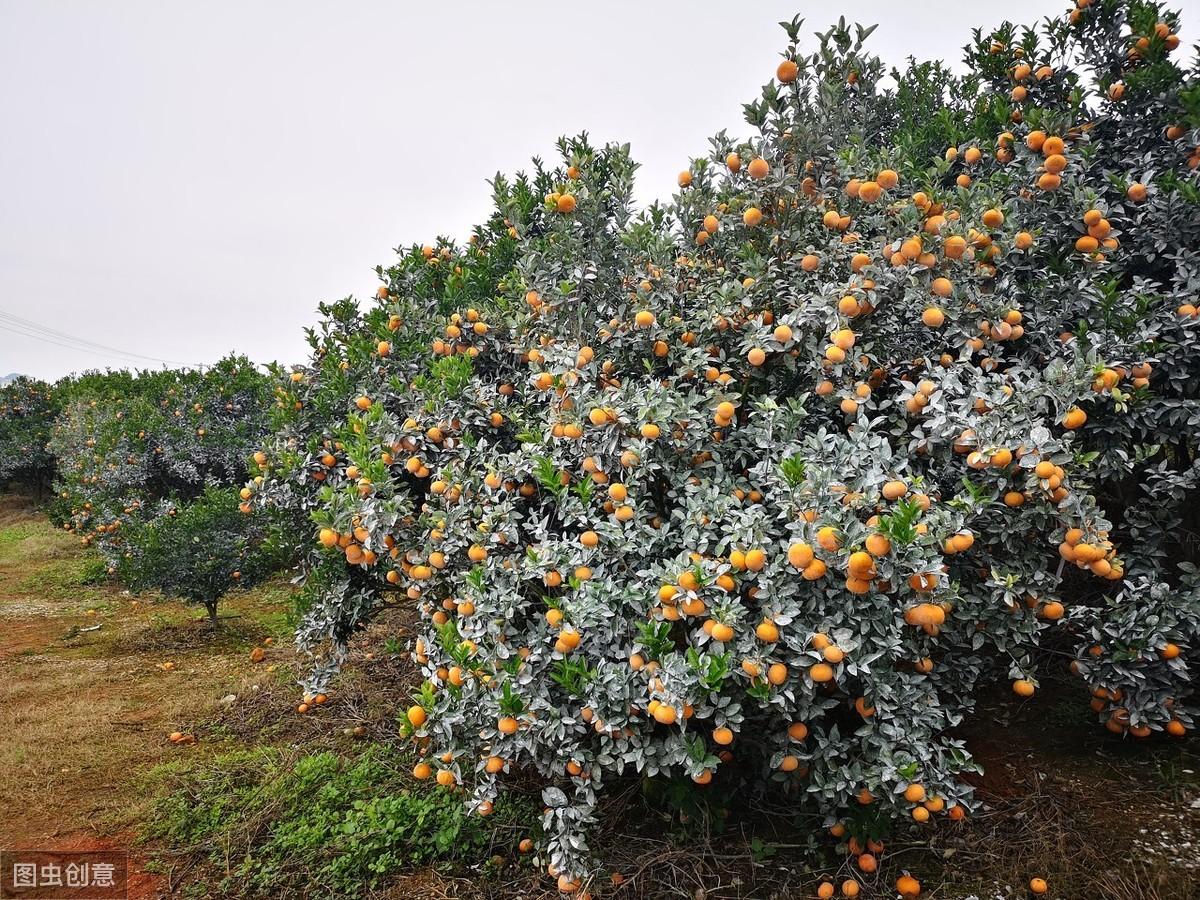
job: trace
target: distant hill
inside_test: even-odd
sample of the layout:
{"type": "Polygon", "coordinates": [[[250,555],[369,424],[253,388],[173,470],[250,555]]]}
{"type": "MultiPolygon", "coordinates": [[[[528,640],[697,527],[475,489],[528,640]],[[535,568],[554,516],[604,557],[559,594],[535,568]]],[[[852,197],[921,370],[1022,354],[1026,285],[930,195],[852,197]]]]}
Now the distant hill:
{"type": "Polygon", "coordinates": [[[0,385],[4,385],[16,380],[17,378],[21,377],[20,373],[11,373],[0,378],[0,385]]]}

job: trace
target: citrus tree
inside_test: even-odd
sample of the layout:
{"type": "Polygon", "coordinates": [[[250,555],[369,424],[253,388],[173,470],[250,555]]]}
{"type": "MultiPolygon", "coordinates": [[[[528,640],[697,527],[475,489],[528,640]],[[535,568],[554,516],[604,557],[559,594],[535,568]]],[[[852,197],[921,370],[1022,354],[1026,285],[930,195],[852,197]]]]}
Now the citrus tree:
{"type": "MultiPolygon", "coordinates": [[[[435,391],[459,392],[469,376],[469,363],[452,352],[429,361],[429,339],[460,301],[490,309],[507,278],[519,283],[513,270],[519,247],[516,230],[499,210],[483,225],[475,229],[465,247],[446,239],[405,249],[394,265],[377,273],[391,285],[378,288],[375,305],[365,311],[351,298],[320,306],[321,322],[306,333],[313,354],[310,365],[276,369],[272,441],[253,454],[255,476],[247,486],[256,503],[270,504],[307,569],[307,593],[314,603],[297,636],[302,647],[320,656],[314,663],[314,684],[331,675],[343,659],[347,640],[388,592],[399,590],[380,569],[348,565],[344,557],[312,552],[313,516],[327,521],[333,504],[355,504],[373,491],[373,479],[386,484],[393,476],[391,445],[372,453],[374,435],[366,432],[363,417],[371,412],[367,396],[383,386],[393,392],[404,392],[409,384],[436,385],[435,391]]],[[[532,208],[540,201],[527,178],[507,179],[498,175],[492,185],[498,207],[532,208]]]]}
{"type": "Polygon", "coordinates": [[[49,487],[54,474],[54,459],[46,447],[54,420],[58,412],[58,390],[48,383],[23,376],[0,387],[0,484],[19,482],[33,487],[40,493],[49,487]]]}
{"type": "Polygon", "coordinates": [[[165,595],[203,606],[212,625],[217,623],[218,603],[223,596],[235,589],[252,587],[278,570],[286,560],[273,545],[269,520],[261,510],[246,513],[235,486],[209,487],[191,502],[181,505],[176,514],[131,524],[126,530],[126,550],[116,573],[134,591],[157,590],[165,595]]]}
{"type": "Polygon", "coordinates": [[[979,687],[1003,680],[1019,699],[1036,693],[1039,670],[1068,647],[1106,726],[1130,737],[1183,733],[1193,724],[1188,659],[1200,629],[1192,519],[1196,507],[1196,298],[1200,275],[1200,85],[1177,58],[1179,18],[1151,3],[1097,0],[1035,30],[1004,25],[967,47],[968,76],[916,61],[892,73],[864,48],[869,31],[839,23],[805,54],[797,19],[773,79],[746,109],[750,138],[721,135],[682,172],[672,201],[635,212],[628,147],[561,141],[560,164],[496,186],[496,213],[466,249],[443,243],[406,252],[365,314],[351,300],[325,308],[311,364],[291,371],[279,385],[279,433],[258,453],[253,497],[307,523],[315,600],[298,638],[316,656],[309,691],[324,690],[352,633],[385,603],[406,597],[423,613],[413,652],[428,679],[402,717],[424,758],[415,768],[486,815],[511,775],[542,779],[549,868],[563,891],[581,890],[590,867],[586,837],[599,794],[621,775],[668,776],[792,795],[844,837],[865,874],[879,865],[868,843],[889,823],[960,819],[971,809],[970,754],[949,732],[970,713],[979,687]]]}
{"type": "Polygon", "coordinates": [[[127,550],[124,531],[129,525],[177,514],[181,506],[199,496],[207,485],[240,485],[247,475],[250,455],[266,434],[270,392],[269,380],[244,357],[229,357],[203,372],[188,370],[87,372],[72,383],[48,445],[57,460],[55,518],[87,545],[97,545],[114,571],[127,550]]]}

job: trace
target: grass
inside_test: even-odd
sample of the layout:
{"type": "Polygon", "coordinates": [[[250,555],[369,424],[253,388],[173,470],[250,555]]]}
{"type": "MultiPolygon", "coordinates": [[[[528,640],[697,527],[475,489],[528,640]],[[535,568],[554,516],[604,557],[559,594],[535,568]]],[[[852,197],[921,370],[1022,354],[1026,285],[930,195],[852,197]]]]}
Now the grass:
{"type": "Polygon", "coordinates": [[[43,604],[47,601],[73,601],[83,608],[101,607],[111,592],[106,584],[107,576],[106,567],[99,554],[81,547],[75,539],[54,529],[42,518],[20,518],[13,521],[16,514],[9,503],[3,506],[4,518],[10,522],[0,529],[0,590],[6,598],[29,598],[43,604]]]}
{"type": "Polygon", "coordinates": [[[9,526],[0,530],[0,562],[10,562],[17,556],[19,551],[14,549],[14,545],[20,544],[28,538],[37,533],[37,529],[26,523],[9,526]]]}
{"type": "Polygon", "coordinates": [[[153,809],[147,836],[188,851],[208,862],[211,879],[205,887],[217,895],[352,897],[377,886],[399,871],[422,865],[486,866],[492,855],[493,841],[528,832],[537,811],[527,805],[501,804],[488,822],[465,814],[461,799],[445,791],[415,790],[407,771],[411,759],[383,745],[371,745],[353,754],[332,752],[288,753],[271,747],[236,751],[196,761],[170,763],[148,773],[146,787],[160,797],[153,809]]]}
{"type": "Polygon", "coordinates": [[[1183,802],[1200,794],[1200,755],[1189,748],[1183,748],[1178,755],[1160,756],[1153,760],[1158,789],[1168,796],[1173,802],[1183,802]]]}
{"type": "Polygon", "coordinates": [[[103,585],[107,579],[107,572],[104,560],[94,553],[86,553],[76,556],[59,557],[52,564],[35,570],[24,577],[16,586],[19,591],[31,594],[37,593],[49,599],[69,599],[78,594],[80,588],[93,588],[103,585]]]}
{"type": "MultiPolygon", "coordinates": [[[[0,809],[21,811],[0,818],[0,846],[47,845],[67,835],[90,832],[96,824],[114,832],[134,826],[144,814],[145,798],[129,787],[136,772],[161,762],[173,752],[164,736],[211,714],[212,704],[230,692],[251,693],[258,682],[273,683],[280,677],[248,661],[249,647],[269,636],[284,636],[291,603],[286,581],[232,597],[225,625],[214,631],[195,621],[194,613],[180,603],[127,596],[108,580],[100,557],[57,529],[20,498],[0,497],[0,680],[6,685],[0,720],[0,809]],[[173,656],[178,668],[170,673],[158,667],[173,656]]],[[[280,664],[287,665],[286,651],[272,651],[280,664]]]]}
{"type": "Polygon", "coordinates": [[[41,516],[30,516],[28,507],[21,505],[20,499],[7,496],[0,499],[0,566],[20,565],[26,566],[32,563],[42,563],[64,557],[78,560],[97,557],[81,548],[77,539],[53,527],[41,516]]]}

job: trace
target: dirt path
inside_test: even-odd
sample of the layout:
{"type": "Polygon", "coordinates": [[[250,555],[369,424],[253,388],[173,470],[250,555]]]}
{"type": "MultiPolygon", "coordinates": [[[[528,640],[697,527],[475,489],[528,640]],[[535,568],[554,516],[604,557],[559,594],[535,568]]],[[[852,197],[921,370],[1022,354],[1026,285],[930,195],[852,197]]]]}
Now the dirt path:
{"type": "Polygon", "coordinates": [[[229,617],[214,635],[193,611],[176,602],[134,598],[106,581],[102,562],[80,548],[76,540],[56,530],[21,497],[0,497],[0,681],[6,692],[0,703],[0,810],[0,849],[111,849],[135,852],[131,897],[159,896],[166,890],[161,878],[145,872],[145,862],[133,845],[133,828],[149,807],[140,779],[149,768],[194,748],[173,746],[165,737],[208,715],[230,694],[254,688],[254,679],[270,680],[274,657],[283,658],[287,651],[271,649],[267,662],[256,666],[249,660],[250,649],[266,637],[286,634],[287,587],[276,585],[229,599],[221,614],[229,617]]]}

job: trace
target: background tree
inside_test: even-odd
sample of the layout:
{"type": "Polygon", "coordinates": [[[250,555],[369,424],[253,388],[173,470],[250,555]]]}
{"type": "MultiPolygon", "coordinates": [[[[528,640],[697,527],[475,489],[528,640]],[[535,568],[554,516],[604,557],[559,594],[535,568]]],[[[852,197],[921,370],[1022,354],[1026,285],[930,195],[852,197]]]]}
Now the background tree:
{"type": "Polygon", "coordinates": [[[229,591],[253,586],[277,571],[286,560],[272,540],[268,516],[261,511],[243,512],[236,488],[209,487],[198,497],[181,507],[175,515],[161,517],[131,526],[126,533],[126,550],[118,568],[118,576],[134,591],[156,590],[167,596],[203,606],[212,625],[217,623],[218,603],[229,591]]]}
{"type": "Polygon", "coordinates": [[[0,387],[0,485],[16,482],[32,487],[40,499],[51,484],[55,470],[55,459],[47,447],[54,421],[59,412],[60,387],[22,376],[0,387]]]}
{"type": "Polygon", "coordinates": [[[246,480],[250,457],[267,431],[271,382],[245,357],[229,357],[202,372],[193,370],[87,372],[74,382],[53,429],[49,448],[57,460],[56,496],[51,516],[87,544],[97,546],[114,572],[125,549],[125,531],[129,526],[173,515],[211,485],[236,485],[246,480]]]}

